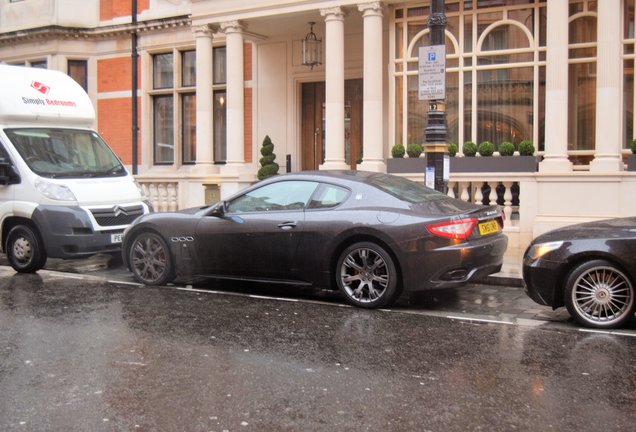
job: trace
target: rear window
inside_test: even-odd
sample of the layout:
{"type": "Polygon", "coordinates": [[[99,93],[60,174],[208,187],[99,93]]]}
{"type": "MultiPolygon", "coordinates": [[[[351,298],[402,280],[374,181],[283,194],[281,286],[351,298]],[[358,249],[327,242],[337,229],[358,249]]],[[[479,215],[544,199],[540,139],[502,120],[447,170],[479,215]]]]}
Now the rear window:
{"type": "Polygon", "coordinates": [[[381,174],[377,174],[366,178],[365,182],[401,200],[413,203],[421,203],[442,200],[448,197],[444,194],[429,188],[420,183],[415,182],[401,177],[381,174]]]}

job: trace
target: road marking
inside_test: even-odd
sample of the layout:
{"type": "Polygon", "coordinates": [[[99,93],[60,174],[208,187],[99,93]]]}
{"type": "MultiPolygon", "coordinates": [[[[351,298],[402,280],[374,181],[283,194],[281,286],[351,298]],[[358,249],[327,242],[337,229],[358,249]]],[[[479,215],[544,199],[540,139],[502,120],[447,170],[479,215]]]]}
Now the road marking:
{"type": "Polygon", "coordinates": [[[588,329],[581,328],[577,329],[581,332],[588,333],[593,333],[604,334],[615,335],[632,337],[636,337],[636,333],[628,333],[623,331],[617,330],[606,330],[588,329]]]}
{"type": "Polygon", "coordinates": [[[515,323],[513,322],[497,320],[468,317],[464,317],[447,315],[446,318],[455,320],[466,321],[476,322],[489,323],[499,324],[514,325],[515,323]]]}

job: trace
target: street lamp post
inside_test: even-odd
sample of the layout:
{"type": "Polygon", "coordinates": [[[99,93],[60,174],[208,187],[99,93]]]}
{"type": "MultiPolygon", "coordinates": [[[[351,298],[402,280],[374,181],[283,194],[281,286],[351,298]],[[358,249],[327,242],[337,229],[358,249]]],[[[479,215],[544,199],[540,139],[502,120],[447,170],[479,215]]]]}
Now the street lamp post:
{"type": "MultiPolygon", "coordinates": [[[[448,156],[447,134],[445,106],[445,99],[429,100],[429,108],[427,118],[427,124],[425,130],[425,141],[424,148],[427,164],[427,183],[431,183],[428,176],[432,175],[434,178],[434,186],[435,190],[445,193],[447,188],[449,163],[448,156]]],[[[447,19],[444,13],[445,5],[445,0],[431,0],[431,10],[428,20],[428,25],[430,33],[430,46],[445,46],[445,31],[447,19]]]]}

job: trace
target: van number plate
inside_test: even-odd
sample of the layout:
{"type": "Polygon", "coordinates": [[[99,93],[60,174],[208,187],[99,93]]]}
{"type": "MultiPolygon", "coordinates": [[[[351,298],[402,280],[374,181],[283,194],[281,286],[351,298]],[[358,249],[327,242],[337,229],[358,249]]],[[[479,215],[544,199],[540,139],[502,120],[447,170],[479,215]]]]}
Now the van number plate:
{"type": "Polygon", "coordinates": [[[490,221],[481,223],[478,225],[479,229],[479,231],[482,236],[491,234],[496,233],[499,231],[499,227],[498,223],[494,220],[490,221]]]}
{"type": "Polygon", "coordinates": [[[115,234],[111,234],[111,243],[121,243],[123,240],[123,233],[119,233],[115,234]]]}

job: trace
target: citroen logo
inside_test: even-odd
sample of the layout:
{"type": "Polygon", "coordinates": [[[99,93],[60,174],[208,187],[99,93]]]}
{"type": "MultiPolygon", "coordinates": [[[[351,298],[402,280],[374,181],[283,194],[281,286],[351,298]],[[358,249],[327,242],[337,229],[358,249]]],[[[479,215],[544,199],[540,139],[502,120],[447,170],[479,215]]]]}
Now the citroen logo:
{"type": "Polygon", "coordinates": [[[122,215],[128,215],[128,211],[126,209],[119,206],[115,206],[114,208],[113,206],[113,212],[116,218],[122,215]]]}

